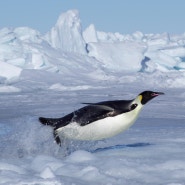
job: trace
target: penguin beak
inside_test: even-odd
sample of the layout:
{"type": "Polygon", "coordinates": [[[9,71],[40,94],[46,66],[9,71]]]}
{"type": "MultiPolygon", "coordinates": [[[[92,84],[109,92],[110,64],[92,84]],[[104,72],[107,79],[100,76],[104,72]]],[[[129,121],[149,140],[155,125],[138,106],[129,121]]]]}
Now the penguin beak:
{"type": "Polygon", "coordinates": [[[164,95],[166,93],[160,92],[154,92],[150,95],[153,97],[159,96],[160,95],[164,95]]]}

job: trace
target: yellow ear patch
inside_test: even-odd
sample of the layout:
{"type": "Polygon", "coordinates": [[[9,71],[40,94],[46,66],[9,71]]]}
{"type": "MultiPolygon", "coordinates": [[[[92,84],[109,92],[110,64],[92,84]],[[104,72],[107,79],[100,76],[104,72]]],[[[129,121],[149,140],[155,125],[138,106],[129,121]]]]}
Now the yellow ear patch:
{"type": "Polygon", "coordinates": [[[141,96],[143,95],[139,95],[139,99],[141,103],[143,97],[141,96]]]}

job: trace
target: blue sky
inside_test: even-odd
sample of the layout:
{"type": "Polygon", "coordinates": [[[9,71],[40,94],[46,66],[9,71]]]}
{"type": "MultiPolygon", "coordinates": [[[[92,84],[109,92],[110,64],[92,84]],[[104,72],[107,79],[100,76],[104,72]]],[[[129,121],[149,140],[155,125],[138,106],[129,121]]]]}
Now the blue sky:
{"type": "Polygon", "coordinates": [[[86,0],[29,0],[31,1],[23,0],[0,0],[0,29],[4,27],[12,27],[27,26],[37,30],[43,33],[48,32],[55,24],[58,18],[61,13],[71,9],[75,9],[79,10],[81,22],[84,30],[89,24],[93,23],[98,31],[113,32],[119,32],[122,34],[128,34],[132,33],[136,31],[140,31],[144,33],[160,33],[167,32],[173,34],[180,34],[185,32],[185,0],[157,0],[153,1],[147,0],[93,0],[90,1],[86,0]]]}

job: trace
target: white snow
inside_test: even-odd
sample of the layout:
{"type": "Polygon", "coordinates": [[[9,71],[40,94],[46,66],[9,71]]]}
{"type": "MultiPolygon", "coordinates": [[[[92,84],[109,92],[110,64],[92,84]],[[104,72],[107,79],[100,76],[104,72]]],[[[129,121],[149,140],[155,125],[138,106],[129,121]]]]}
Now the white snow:
{"type": "Polygon", "coordinates": [[[4,86],[6,85],[2,86],[0,86],[0,91],[1,93],[12,92],[19,92],[22,90],[18,88],[13,86],[8,85],[4,86]]]}
{"type": "Polygon", "coordinates": [[[95,57],[98,61],[101,61],[103,66],[108,69],[114,71],[118,72],[123,71],[136,72],[140,70],[142,66],[141,65],[141,61],[143,60],[144,56],[143,54],[146,49],[146,48],[141,42],[140,44],[136,42],[122,42],[110,43],[102,42],[100,43],[90,43],[88,46],[89,56],[95,57]]]}
{"type": "Polygon", "coordinates": [[[73,52],[77,53],[84,54],[86,53],[85,48],[85,42],[82,36],[82,32],[81,23],[79,17],[78,11],[76,10],[71,10],[62,15],[58,18],[56,25],[52,28],[50,33],[48,33],[48,37],[49,41],[53,47],[61,49],[62,51],[73,52]]]}
{"type": "Polygon", "coordinates": [[[21,73],[22,69],[13,65],[3,62],[0,61],[0,67],[1,65],[0,70],[0,76],[3,77],[7,78],[8,79],[19,77],[21,73]]]}
{"type": "Polygon", "coordinates": [[[185,179],[185,110],[185,34],[180,35],[158,34],[145,34],[138,31],[129,35],[123,35],[119,33],[108,33],[97,31],[94,24],[83,31],[78,11],[71,10],[60,15],[56,24],[46,35],[42,35],[37,31],[27,27],[11,28],[4,28],[0,30],[0,161],[0,185],[34,185],[38,184],[48,185],[52,184],[61,185],[87,185],[101,184],[106,185],[110,184],[119,185],[125,184],[140,185],[160,184],[171,185],[184,185],[185,179]],[[109,139],[96,142],[65,140],[61,148],[53,140],[52,128],[41,125],[38,120],[38,116],[53,117],[61,117],[83,106],[81,103],[120,99],[133,99],[141,92],[148,89],[165,92],[164,96],[157,97],[145,106],[136,122],[130,129],[119,135],[109,139]]]}
{"type": "Polygon", "coordinates": [[[88,26],[90,27],[85,28],[87,29],[83,31],[83,37],[86,42],[86,43],[97,42],[98,42],[97,33],[94,25],[92,24],[90,25],[88,26]]]}

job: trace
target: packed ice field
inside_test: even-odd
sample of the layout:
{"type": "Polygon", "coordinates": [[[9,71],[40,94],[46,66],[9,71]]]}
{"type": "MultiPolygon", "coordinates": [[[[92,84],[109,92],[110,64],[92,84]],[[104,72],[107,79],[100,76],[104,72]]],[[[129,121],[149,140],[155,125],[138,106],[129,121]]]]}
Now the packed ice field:
{"type": "Polygon", "coordinates": [[[71,10],[60,15],[55,26],[45,35],[41,35],[38,31],[27,27],[11,28],[4,28],[0,30],[0,138],[0,185],[18,185],[22,184],[39,185],[43,184],[82,185],[90,184],[115,185],[129,184],[134,185],[144,184],[159,185],[185,185],[185,91],[185,35],[153,34],[144,34],[140,32],[136,32],[131,35],[123,35],[119,33],[108,33],[97,31],[94,24],[82,31],[78,10],[71,10]],[[39,116],[50,117],[61,117],[83,106],[84,102],[96,102],[120,99],[132,99],[145,90],[163,91],[166,95],[155,98],[145,106],[135,124],[126,131],[112,138],[99,141],[83,141],[65,140],[65,147],[60,147],[54,142],[52,128],[41,125],[38,120],[39,116]]]}

